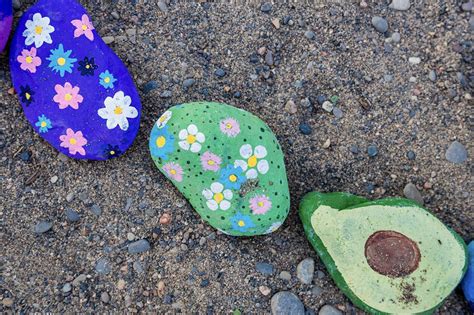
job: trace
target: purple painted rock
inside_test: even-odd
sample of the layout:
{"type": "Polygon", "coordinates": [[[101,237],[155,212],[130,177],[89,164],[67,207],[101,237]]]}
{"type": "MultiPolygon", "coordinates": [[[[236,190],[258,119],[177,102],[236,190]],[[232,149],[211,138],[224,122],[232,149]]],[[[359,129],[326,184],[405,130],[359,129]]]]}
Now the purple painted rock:
{"type": "Polygon", "coordinates": [[[140,100],[132,79],[125,66],[115,54],[103,41],[95,29],[88,14],[82,6],[74,0],[40,0],[23,14],[12,42],[10,54],[10,64],[13,84],[18,94],[26,116],[33,127],[44,139],[61,152],[76,159],[104,160],[122,155],[132,143],[138,131],[141,111],[140,100]]]}
{"type": "Polygon", "coordinates": [[[10,0],[1,0],[0,3],[0,54],[4,49],[5,47],[11,30],[12,20],[13,20],[12,13],[12,1],[10,0]]]}

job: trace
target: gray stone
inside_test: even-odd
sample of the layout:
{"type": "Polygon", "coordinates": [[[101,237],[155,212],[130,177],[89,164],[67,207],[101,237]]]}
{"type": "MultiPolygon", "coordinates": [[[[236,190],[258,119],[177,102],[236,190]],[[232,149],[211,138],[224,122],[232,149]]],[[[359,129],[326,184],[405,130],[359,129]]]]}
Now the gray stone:
{"type": "Polygon", "coordinates": [[[220,77],[220,78],[225,76],[226,74],[225,70],[224,70],[220,68],[219,68],[215,70],[214,74],[218,77],[220,77]]]}
{"type": "Polygon", "coordinates": [[[408,10],[410,7],[410,0],[393,0],[389,7],[395,10],[404,11],[408,10]]]}
{"type": "Polygon", "coordinates": [[[143,273],[144,271],[144,269],[142,263],[138,261],[135,261],[133,264],[133,269],[139,274],[143,273]]]}
{"type": "Polygon", "coordinates": [[[145,252],[149,250],[150,249],[150,245],[148,241],[145,239],[144,239],[128,244],[128,252],[131,254],[135,254],[145,252]]]}
{"type": "Polygon", "coordinates": [[[470,0],[467,2],[463,3],[461,7],[463,11],[468,12],[472,11],[473,9],[473,2],[474,1],[470,0]]]}
{"type": "Polygon", "coordinates": [[[311,290],[311,292],[314,297],[318,297],[319,296],[323,293],[323,289],[322,288],[318,286],[314,286],[311,290]]]}
{"type": "Polygon", "coordinates": [[[75,278],[72,283],[73,285],[77,287],[78,286],[87,279],[87,276],[85,274],[81,274],[75,278]]]}
{"type": "Polygon", "coordinates": [[[307,96],[306,98],[303,98],[300,102],[300,104],[304,107],[310,107],[312,105],[310,100],[307,96]]]}
{"type": "Polygon", "coordinates": [[[108,45],[109,44],[113,43],[115,41],[115,37],[113,36],[105,36],[101,39],[103,39],[104,43],[108,45]]]}
{"type": "Polygon", "coordinates": [[[101,215],[102,211],[99,205],[95,204],[94,203],[91,207],[91,211],[94,215],[99,216],[101,215]]]}
{"type": "Polygon", "coordinates": [[[110,271],[111,273],[111,268],[110,263],[108,259],[104,257],[103,257],[98,260],[97,261],[95,267],[96,272],[100,274],[108,274],[110,271]]]}
{"type": "Polygon", "coordinates": [[[172,96],[172,92],[170,90],[167,90],[163,91],[160,95],[161,98],[171,98],[172,96]]]}
{"type": "Polygon", "coordinates": [[[332,306],[328,305],[324,305],[319,311],[318,314],[321,315],[342,315],[343,313],[337,309],[332,306]]]}
{"type": "Polygon", "coordinates": [[[66,201],[69,202],[71,202],[73,200],[75,196],[73,192],[69,193],[68,193],[66,197],[66,201]]]}
{"type": "Polygon", "coordinates": [[[428,75],[429,79],[433,82],[435,82],[437,78],[436,72],[434,70],[430,70],[428,75]]]}
{"type": "Polygon", "coordinates": [[[17,10],[19,10],[21,8],[21,4],[20,0],[13,0],[12,4],[14,9],[17,10]]]}
{"type": "Polygon", "coordinates": [[[104,303],[108,303],[110,301],[110,297],[108,293],[106,292],[102,292],[101,295],[101,301],[104,303]]]}
{"type": "Polygon", "coordinates": [[[305,309],[303,304],[295,294],[291,292],[287,291],[283,291],[275,294],[271,299],[271,310],[273,315],[305,315],[305,309]]]}
{"type": "Polygon", "coordinates": [[[332,113],[333,113],[335,117],[339,119],[343,117],[343,113],[342,110],[337,107],[334,107],[332,113]]]}
{"type": "Polygon", "coordinates": [[[273,265],[268,263],[262,262],[258,262],[256,265],[256,270],[264,275],[271,275],[274,273],[274,269],[273,265]]]}
{"type": "Polygon", "coordinates": [[[193,84],[194,86],[195,80],[196,79],[189,78],[191,79],[187,79],[183,81],[183,86],[184,88],[188,88],[192,86],[193,84]]]}
{"type": "Polygon", "coordinates": [[[291,279],[291,274],[287,271],[281,271],[279,275],[279,278],[286,281],[290,281],[291,279]]]}
{"type": "Polygon", "coordinates": [[[305,32],[304,35],[307,38],[311,40],[313,40],[315,37],[315,33],[312,31],[309,30],[305,32]]]}
{"type": "Polygon", "coordinates": [[[396,43],[400,42],[401,38],[401,37],[400,33],[396,32],[394,32],[391,36],[392,41],[396,43]]]}
{"type": "Polygon", "coordinates": [[[311,284],[312,280],[313,280],[314,270],[314,266],[315,264],[314,259],[310,258],[306,258],[299,263],[297,267],[297,276],[300,281],[304,284],[311,284]]]}
{"type": "Polygon", "coordinates": [[[76,222],[80,220],[80,215],[74,210],[70,208],[67,208],[65,212],[66,216],[68,221],[72,222],[76,222]]]}
{"type": "Polygon", "coordinates": [[[333,103],[329,101],[325,101],[322,105],[322,107],[325,111],[330,113],[330,111],[331,113],[334,107],[333,103]]]}
{"type": "Polygon", "coordinates": [[[369,145],[371,146],[368,146],[367,152],[370,157],[374,157],[378,154],[378,150],[377,146],[373,145],[369,145]]]}
{"type": "Polygon", "coordinates": [[[46,221],[42,221],[38,223],[37,223],[34,228],[34,232],[37,234],[41,234],[49,231],[52,227],[52,222],[46,221]]]}
{"type": "Polygon", "coordinates": [[[69,293],[72,289],[71,283],[65,283],[62,288],[62,292],[65,293],[69,293]]]}
{"type": "Polygon", "coordinates": [[[160,10],[161,11],[165,13],[168,12],[168,8],[166,3],[163,1],[158,1],[158,6],[160,10]]]}
{"type": "Polygon", "coordinates": [[[421,58],[419,57],[409,57],[409,60],[408,60],[410,64],[416,65],[421,63],[421,58]]]}
{"type": "Polygon", "coordinates": [[[445,156],[447,160],[453,163],[457,164],[462,163],[467,160],[467,151],[464,145],[457,141],[453,141],[450,145],[447,150],[445,156]]]}
{"type": "Polygon", "coordinates": [[[273,66],[274,63],[273,54],[271,50],[267,50],[265,57],[265,61],[267,65],[272,66],[273,66]]]}
{"type": "Polygon", "coordinates": [[[262,12],[267,13],[271,11],[272,9],[272,4],[270,2],[266,2],[262,4],[260,9],[262,12]]]}
{"type": "Polygon", "coordinates": [[[412,200],[416,201],[419,205],[423,205],[424,202],[421,194],[413,183],[408,183],[404,188],[403,192],[405,197],[412,200]]]}
{"type": "Polygon", "coordinates": [[[383,18],[379,16],[374,16],[371,21],[372,23],[372,24],[377,31],[383,33],[387,32],[388,28],[388,22],[383,18]]]}
{"type": "Polygon", "coordinates": [[[159,87],[159,83],[157,81],[153,80],[146,83],[143,88],[143,91],[146,95],[147,94],[156,89],[159,87]]]}

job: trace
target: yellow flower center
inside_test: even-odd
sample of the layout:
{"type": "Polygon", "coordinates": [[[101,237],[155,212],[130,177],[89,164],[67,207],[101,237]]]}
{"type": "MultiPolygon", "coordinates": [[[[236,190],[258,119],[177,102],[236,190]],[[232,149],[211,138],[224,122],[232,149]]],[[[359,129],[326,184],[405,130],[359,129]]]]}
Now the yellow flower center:
{"type": "Polygon", "coordinates": [[[238,224],[240,227],[244,227],[245,226],[245,222],[243,220],[239,220],[238,223],[238,224]]]}
{"type": "Polygon", "coordinates": [[[57,64],[60,66],[64,66],[66,62],[65,58],[61,57],[57,59],[57,64]]]}
{"type": "Polygon", "coordinates": [[[30,64],[31,63],[33,62],[33,58],[31,56],[27,56],[25,59],[26,62],[30,64]]]}
{"type": "Polygon", "coordinates": [[[119,115],[121,115],[123,113],[123,109],[119,106],[116,106],[115,110],[114,108],[114,114],[119,115]]]}
{"type": "Polygon", "coordinates": [[[175,175],[177,174],[175,173],[177,173],[175,169],[171,169],[170,172],[170,174],[175,175]]]}
{"type": "Polygon", "coordinates": [[[232,128],[232,124],[230,123],[228,123],[224,126],[228,129],[231,129],[232,128]]]}
{"type": "Polygon", "coordinates": [[[91,68],[90,67],[90,65],[88,64],[84,67],[87,69],[91,68]]]}
{"type": "Polygon", "coordinates": [[[47,125],[48,124],[44,121],[42,121],[40,125],[42,127],[46,127],[47,125]]]}
{"type": "Polygon", "coordinates": [[[70,138],[69,141],[70,144],[75,145],[77,142],[78,141],[74,138],[70,138]]]}
{"type": "Polygon", "coordinates": [[[257,164],[257,157],[254,155],[253,155],[248,159],[247,163],[249,167],[255,167],[257,164]]]}
{"type": "Polygon", "coordinates": [[[166,119],[167,118],[163,115],[159,118],[159,122],[164,122],[166,119]]]}
{"type": "Polygon", "coordinates": [[[216,193],[213,198],[218,204],[224,199],[224,195],[221,193],[216,193]]]}
{"type": "Polygon", "coordinates": [[[70,101],[72,99],[72,95],[70,93],[66,93],[68,94],[65,94],[64,98],[66,101],[70,101]]]}
{"type": "Polygon", "coordinates": [[[260,207],[263,207],[264,206],[264,202],[260,201],[256,204],[260,207]]]}
{"type": "Polygon", "coordinates": [[[110,155],[115,155],[115,151],[113,150],[111,150],[110,153],[110,155]]]}
{"type": "Polygon", "coordinates": [[[40,26],[36,26],[35,29],[35,33],[39,35],[42,33],[43,29],[44,28],[40,26]]]}
{"type": "Polygon", "coordinates": [[[158,148],[162,148],[166,143],[166,138],[163,136],[159,136],[156,140],[156,144],[158,148]]]}
{"type": "Polygon", "coordinates": [[[105,83],[109,83],[111,81],[110,77],[105,77],[104,81],[105,83]]]}
{"type": "Polygon", "coordinates": [[[25,93],[25,97],[28,101],[31,97],[32,96],[28,93],[25,93]]]}
{"type": "Polygon", "coordinates": [[[214,165],[215,165],[215,161],[211,160],[209,160],[208,159],[207,164],[211,166],[214,165]]]}
{"type": "Polygon", "coordinates": [[[192,144],[196,142],[196,136],[192,135],[188,135],[187,138],[187,142],[190,144],[192,144]]]}
{"type": "Polygon", "coordinates": [[[87,25],[83,24],[82,26],[82,30],[85,31],[88,29],[87,25]]]}
{"type": "Polygon", "coordinates": [[[237,180],[237,176],[233,174],[232,173],[229,177],[229,180],[232,182],[236,182],[237,180]]]}

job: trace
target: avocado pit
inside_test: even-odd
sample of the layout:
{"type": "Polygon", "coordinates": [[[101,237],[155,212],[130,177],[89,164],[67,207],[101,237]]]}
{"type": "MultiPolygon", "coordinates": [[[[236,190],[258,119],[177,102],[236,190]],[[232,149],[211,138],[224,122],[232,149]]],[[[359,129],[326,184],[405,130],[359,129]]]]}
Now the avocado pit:
{"type": "Polygon", "coordinates": [[[402,277],[410,274],[417,269],[421,257],[419,249],[415,242],[403,234],[393,231],[377,231],[368,238],[365,244],[365,256],[370,267],[377,272],[383,275],[391,277],[402,277]]]}

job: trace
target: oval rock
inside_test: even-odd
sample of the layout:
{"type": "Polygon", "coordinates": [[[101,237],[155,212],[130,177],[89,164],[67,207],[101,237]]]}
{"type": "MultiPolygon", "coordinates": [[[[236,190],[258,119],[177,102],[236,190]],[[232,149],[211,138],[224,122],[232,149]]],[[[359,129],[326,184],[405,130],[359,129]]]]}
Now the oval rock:
{"type": "Polygon", "coordinates": [[[225,104],[208,102],[198,102],[178,105],[171,108],[160,117],[151,131],[149,143],[151,155],[156,165],[184,195],[203,219],[215,228],[227,234],[237,236],[252,236],[270,233],[279,228],[288,214],[290,202],[288,186],[282,150],[274,134],[265,123],[251,113],[225,104]]]}
{"type": "Polygon", "coordinates": [[[132,143],[139,129],[141,107],[140,100],[132,79],[125,66],[115,54],[103,41],[95,29],[85,9],[75,0],[41,0],[22,15],[12,42],[10,54],[10,65],[13,84],[18,94],[26,116],[35,131],[59,151],[73,158],[80,159],[103,160],[119,156],[124,153],[132,143]]]}
{"type": "Polygon", "coordinates": [[[10,0],[2,0],[0,3],[0,54],[4,49],[8,40],[11,29],[13,19],[12,14],[13,13],[12,6],[12,1],[10,0]]]}

